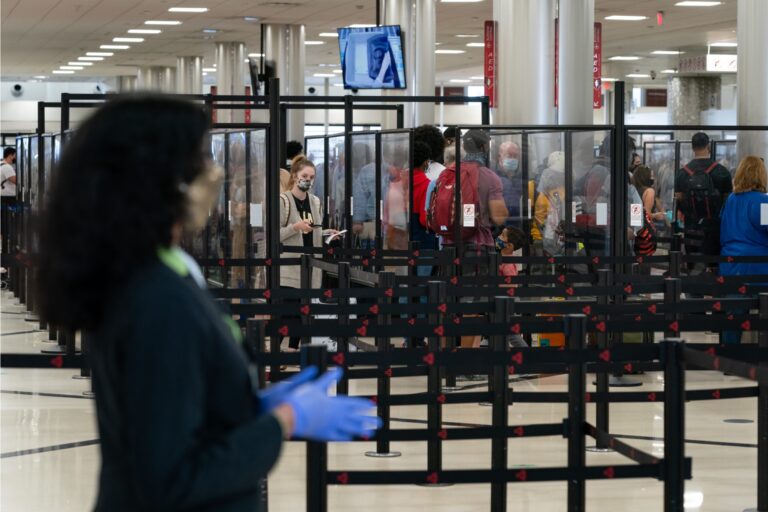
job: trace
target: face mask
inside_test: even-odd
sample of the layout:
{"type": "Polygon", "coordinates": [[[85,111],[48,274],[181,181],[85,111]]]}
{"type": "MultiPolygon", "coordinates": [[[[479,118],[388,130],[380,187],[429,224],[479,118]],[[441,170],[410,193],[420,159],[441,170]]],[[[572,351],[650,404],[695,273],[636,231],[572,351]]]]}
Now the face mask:
{"type": "Polygon", "coordinates": [[[185,226],[189,229],[195,231],[203,228],[206,224],[211,209],[215,204],[219,194],[225,173],[219,165],[210,164],[195,180],[188,184],[183,184],[179,186],[179,190],[187,195],[187,216],[185,226]]]}
{"type": "Polygon", "coordinates": [[[502,168],[506,171],[512,173],[516,172],[519,166],[518,160],[514,158],[506,158],[502,160],[502,168]]]}
{"type": "Polygon", "coordinates": [[[313,180],[305,179],[301,179],[297,182],[297,186],[301,191],[306,192],[310,190],[313,184],[313,180]]]}
{"type": "Polygon", "coordinates": [[[649,183],[650,186],[654,185],[655,180],[654,178],[650,178],[649,183]]]}
{"type": "Polygon", "coordinates": [[[483,152],[467,152],[463,159],[467,161],[474,161],[480,163],[480,165],[485,166],[487,165],[487,155],[483,152]]]}
{"type": "Polygon", "coordinates": [[[495,242],[496,249],[497,251],[501,251],[505,249],[507,246],[509,244],[500,237],[496,237],[495,242]]]}

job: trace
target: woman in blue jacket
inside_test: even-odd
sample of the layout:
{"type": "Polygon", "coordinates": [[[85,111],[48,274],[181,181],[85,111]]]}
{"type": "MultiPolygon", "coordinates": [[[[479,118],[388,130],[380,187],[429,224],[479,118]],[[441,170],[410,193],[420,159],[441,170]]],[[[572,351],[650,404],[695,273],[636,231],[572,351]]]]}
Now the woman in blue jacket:
{"type": "MultiPolygon", "coordinates": [[[[740,162],[734,178],[733,193],[728,198],[721,213],[721,234],[722,256],[768,256],[768,206],[763,214],[764,205],[768,205],[767,185],[768,181],[765,164],[761,158],[754,156],[747,156],[740,162]]],[[[724,276],[743,275],[768,275],[768,263],[754,263],[734,262],[736,263],[720,263],[720,274],[724,276]]],[[[724,331],[721,336],[721,342],[727,344],[740,344],[741,333],[737,331],[724,331]]]]}

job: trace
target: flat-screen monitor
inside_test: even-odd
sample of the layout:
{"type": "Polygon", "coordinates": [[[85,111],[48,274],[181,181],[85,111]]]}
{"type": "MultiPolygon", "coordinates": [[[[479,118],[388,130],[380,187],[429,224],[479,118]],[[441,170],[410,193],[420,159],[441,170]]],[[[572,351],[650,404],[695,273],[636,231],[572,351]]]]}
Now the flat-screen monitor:
{"type": "Polygon", "coordinates": [[[361,28],[353,28],[347,27],[337,29],[340,49],[340,54],[344,85],[345,89],[406,89],[406,82],[400,25],[361,28]]]}

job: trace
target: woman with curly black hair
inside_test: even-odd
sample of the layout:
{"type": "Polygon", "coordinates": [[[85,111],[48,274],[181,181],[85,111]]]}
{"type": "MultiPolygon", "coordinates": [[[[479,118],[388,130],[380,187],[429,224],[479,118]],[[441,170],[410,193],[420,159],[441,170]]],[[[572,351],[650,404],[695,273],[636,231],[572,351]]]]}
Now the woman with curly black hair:
{"type": "Polygon", "coordinates": [[[240,330],[221,313],[205,289],[200,268],[177,246],[185,230],[200,229],[219,190],[221,173],[205,155],[208,123],[202,109],[189,103],[160,96],[131,96],[111,99],[78,129],[65,148],[50,197],[41,235],[40,285],[41,313],[47,321],[72,329],[85,329],[91,333],[93,377],[102,459],[96,511],[146,510],[249,511],[258,509],[259,481],[276,462],[284,436],[320,440],[347,440],[356,435],[371,435],[379,420],[366,414],[373,404],[363,399],[327,396],[327,387],[341,376],[333,370],[315,380],[317,369],[307,369],[294,379],[256,394],[239,342],[240,330]]]}

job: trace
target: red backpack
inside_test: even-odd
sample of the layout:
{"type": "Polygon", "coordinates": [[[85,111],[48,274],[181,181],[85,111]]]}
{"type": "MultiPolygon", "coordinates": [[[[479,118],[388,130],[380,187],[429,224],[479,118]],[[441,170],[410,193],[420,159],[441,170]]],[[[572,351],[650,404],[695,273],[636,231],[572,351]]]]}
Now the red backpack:
{"type": "MultiPolygon", "coordinates": [[[[427,213],[427,226],[429,230],[443,237],[449,241],[453,241],[455,237],[455,222],[456,218],[455,201],[456,168],[452,166],[444,170],[437,179],[431,196],[427,213]]],[[[474,210],[474,217],[471,223],[465,221],[464,211],[461,212],[461,220],[462,224],[461,235],[462,240],[466,240],[474,236],[478,228],[480,208],[478,192],[478,177],[480,166],[475,162],[462,162],[461,167],[461,191],[460,202],[464,209],[473,204],[474,210]]]]}

